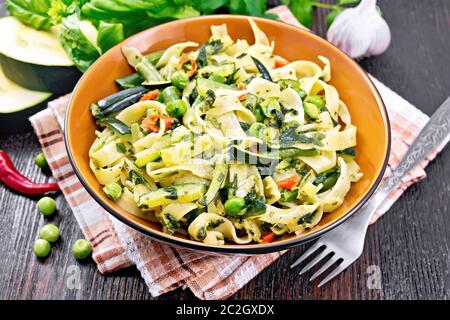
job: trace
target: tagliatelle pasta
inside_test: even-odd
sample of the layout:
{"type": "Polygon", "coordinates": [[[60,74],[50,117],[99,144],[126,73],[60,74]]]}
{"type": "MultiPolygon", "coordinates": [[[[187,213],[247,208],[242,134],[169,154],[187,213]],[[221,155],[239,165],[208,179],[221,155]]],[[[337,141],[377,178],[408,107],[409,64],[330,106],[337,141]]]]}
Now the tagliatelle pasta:
{"type": "Polygon", "coordinates": [[[328,83],[331,78],[331,65],[326,57],[318,56],[319,64],[312,61],[299,60],[290,62],[274,53],[275,45],[252,19],[248,19],[255,37],[253,44],[241,39],[233,40],[228,34],[226,25],[211,26],[211,39],[205,44],[190,42],[176,44],[160,52],[152,53],[152,61],[134,48],[123,48],[124,57],[136,70],[136,74],[119,79],[123,90],[91,105],[91,111],[101,128],[89,152],[91,168],[107,196],[128,212],[147,220],[160,222],[164,232],[189,235],[191,239],[213,245],[222,245],[226,243],[247,244],[253,242],[266,243],[289,233],[299,234],[319,223],[323,215],[338,208],[343,202],[353,183],[361,179],[362,173],[355,159],[356,134],[357,129],[351,122],[351,116],[345,103],[340,100],[338,91],[328,83]],[[138,85],[135,79],[143,79],[138,85]]]}

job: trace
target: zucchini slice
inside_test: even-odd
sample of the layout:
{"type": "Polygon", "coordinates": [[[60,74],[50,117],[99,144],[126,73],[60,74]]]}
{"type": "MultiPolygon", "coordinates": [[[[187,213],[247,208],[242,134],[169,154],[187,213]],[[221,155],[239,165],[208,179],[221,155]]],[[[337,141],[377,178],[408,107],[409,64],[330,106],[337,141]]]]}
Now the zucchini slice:
{"type": "Polygon", "coordinates": [[[47,100],[53,95],[48,92],[33,91],[22,87],[8,79],[4,74],[0,66],[0,133],[14,133],[27,131],[31,129],[28,117],[45,108],[47,100]]]}
{"type": "Polygon", "coordinates": [[[81,76],[81,72],[77,69],[60,44],[58,38],[59,29],[55,27],[47,31],[39,31],[24,25],[13,17],[4,17],[0,19],[0,30],[2,30],[2,35],[0,38],[0,65],[2,66],[4,74],[11,80],[23,87],[31,90],[51,92],[57,94],[64,94],[72,91],[76,83],[81,76]]]}
{"type": "Polygon", "coordinates": [[[145,194],[141,195],[138,202],[138,207],[146,207],[150,208],[168,204],[173,203],[182,203],[193,202],[198,200],[202,198],[208,188],[202,184],[188,183],[185,184],[174,185],[163,188],[158,189],[145,194]]]}

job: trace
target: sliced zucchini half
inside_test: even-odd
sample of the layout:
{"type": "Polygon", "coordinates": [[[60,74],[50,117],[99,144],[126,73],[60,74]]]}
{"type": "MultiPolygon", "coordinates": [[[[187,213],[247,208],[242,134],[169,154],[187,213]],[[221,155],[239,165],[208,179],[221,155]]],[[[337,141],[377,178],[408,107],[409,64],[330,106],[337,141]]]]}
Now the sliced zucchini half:
{"type": "Polygon", "coordinates": [[[72,91],[76,83],[81,76],[81,72],[77,69],[60,44],[58,39],[59,29],[55,27],[48,31],[38,31],[23,24],[13,17],[4,17],[0,19],[0,29],[2,32],[0,39],[0,65],[2,66],[4,74],[11,80],[23,87],[31,90],[51,92],[57,94],[64,94],[72,91]]]}
{"type": "Polygon", "coordinates": [[[15,133],[29,131],[31,128],[28,118],[35,113],[45,108],[46,107],[46,103],[52,94],[48,92],[33,91],[22,87],[11,81],[5,76],[0,66],[0,133],[15,133]]]}

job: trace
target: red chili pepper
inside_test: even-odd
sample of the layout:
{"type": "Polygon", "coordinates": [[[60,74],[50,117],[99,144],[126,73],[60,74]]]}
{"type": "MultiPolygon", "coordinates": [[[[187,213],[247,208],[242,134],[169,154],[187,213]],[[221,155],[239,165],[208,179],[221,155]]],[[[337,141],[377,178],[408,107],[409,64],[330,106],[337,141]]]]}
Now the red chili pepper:
{"type": "Polygon", "coordinates": [[[279,60],[275,60],[275,68],[279,68],[284,66],[288,64],[288,62],[287,61],[279,60]]]}
{"type": "Polygon", "coordinates": [[[142,125],[146,130],[154,132],[158,132],[159,131],[159,127],[158,120],[163,119],[165,122],[165,130],[168,130],[174,121],[175,119],[171,117],[167,116],[164,116],[157,114],[153,115],[151,115],[146,118],[142,121],[142,125]]]}
{"type": "Polygon", "coordinates": [[[156,100],[159,94],[159,90],[157,89],[155,89],[148,92],[139,99],[139,101],[154,100],[156,100]]]}
{"type": "Polygon", "coordinates": [[[186,70],[186,73],[189,78],[193,76],[196,72],[198,67],[197,68],[197,64],[195,60],[186,56],[185,56],[181,58],[179,64],[179,69],[183,69],[185,64],[190,64],[191,66],[192,67],[188,70],[186,70]]]}
{"type": "Polygon", "coordinates": [[[49,192],[58,191],[61,189],[57,183],[36,183],[30,180],[18,172],[14,166],[11,160],[6,153],[2,150],[0,150],[0,180],[3,184],[20,193],[30,195],[43,194],[49,192]]]}
{"type": "Polygon", "coordinates": [[[271,231],[270,230],[266,232],[261,236],[261,240],[260,243],[268,243],[272,242],[275,238],[275,234],[271,231]]]}
{"type": "Polygon", "coordinates": [[[277,185],[282,188],[289,190],[290,190],[297,185],[298,181],[298,176],[296,175],[294,175],[288,178],[277,182],[277,185]]]}

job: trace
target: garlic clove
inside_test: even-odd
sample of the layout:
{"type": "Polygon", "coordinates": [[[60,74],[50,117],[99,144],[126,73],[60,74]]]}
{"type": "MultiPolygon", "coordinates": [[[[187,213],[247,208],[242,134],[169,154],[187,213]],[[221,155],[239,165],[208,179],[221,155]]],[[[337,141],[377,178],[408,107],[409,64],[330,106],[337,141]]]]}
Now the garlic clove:
{"type": "Polygon", "coordinates": [[[328,40],[353,58],[359,58],[367,56],[382,54],[389,46],[391,39],[391,35],[389,27],[384,19],[379,15],[375,0],[362,0],[358,6],[354,8],[348,8],[338,15],[328,31],[327,36],[328,40]]]}

